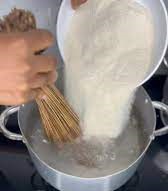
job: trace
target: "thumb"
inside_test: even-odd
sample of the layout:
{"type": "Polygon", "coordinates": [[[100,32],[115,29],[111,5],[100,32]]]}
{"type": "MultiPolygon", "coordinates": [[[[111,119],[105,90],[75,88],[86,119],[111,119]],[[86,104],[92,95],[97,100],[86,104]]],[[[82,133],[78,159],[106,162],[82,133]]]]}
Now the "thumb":
{"type": "Polygon", "coordinates": [[[77,9],[80,5],[86,2],[88,0],[71,0],[72,7],[73,9],[77,9]]]}

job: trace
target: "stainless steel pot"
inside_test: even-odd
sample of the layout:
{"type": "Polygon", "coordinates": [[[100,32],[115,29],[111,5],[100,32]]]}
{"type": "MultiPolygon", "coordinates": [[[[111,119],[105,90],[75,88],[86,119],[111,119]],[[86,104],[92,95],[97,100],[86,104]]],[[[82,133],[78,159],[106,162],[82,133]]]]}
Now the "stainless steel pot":
{"type": "MultiPolygon", "coordinates": [[[[168,116],[168,108],[165,104],[158,102],[152,102],[150,98],[141,86],[137,91],[134,105],[138,113],[140,114],[144,129],[147,134],[146,146],[144,150],[136,161],[135,161],[127,168],[119,172],[104,177],[94,178],[84,178],[72,176],[59,171],[53,168],[50,164],[43,160],[43,157],[38,155],[34,150],[33,145],[30,141],[30,135],[34,128],[41,128],[38,122],[39,118],[39,115],[37,107],[35,103],[31,103],[18,107],[12,107],[7,109],[1,114],[0,119],[0,123],[1,129],[4,135],[8,138],[14,140],[18,140],[23,141],[26,145],[28,149],[32,159],[38,171],[44,179],[56,188],[62,191],[110,191],[114,190],[118,188],[128,181],[129,178],[133,175],[144,156],[151,143],[155,138],[156,136],[160,136],[168,133],[168,126],[165,127],[159,130],[155,130],[156,122],[156,116],[154,108],[165,111],[168,116]],[[22,134],[21,135],[13,133],[6,129],[6,124],[9,116],[16,112],[18,112],[18,120],[20,129],[22,134]]],[[[44,148],[40,148],[44,150],[44,156],[47,152],[44,148]]]]}

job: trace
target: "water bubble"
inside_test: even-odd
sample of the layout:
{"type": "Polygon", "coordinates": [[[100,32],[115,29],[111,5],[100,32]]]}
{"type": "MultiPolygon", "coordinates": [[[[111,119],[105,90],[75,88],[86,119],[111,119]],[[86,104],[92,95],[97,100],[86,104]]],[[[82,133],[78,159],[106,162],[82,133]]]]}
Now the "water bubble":
{"type": "Polygon", "coordinates": [[[112,161],[116,160],[116,154],[114,153],[112,153],[110,157],[110,161],[111,159],[112,161]]]}
{"type": "Polygon", "coordinates": [[[45,139],[43,139],[42,142],[48,144],[50,143],[45,139]]]}
{"type": "Polygon", "coordinates": [[[131,148],[130,153],[133,154],[134,152],[133,148],[132,150],[131,148]]]}

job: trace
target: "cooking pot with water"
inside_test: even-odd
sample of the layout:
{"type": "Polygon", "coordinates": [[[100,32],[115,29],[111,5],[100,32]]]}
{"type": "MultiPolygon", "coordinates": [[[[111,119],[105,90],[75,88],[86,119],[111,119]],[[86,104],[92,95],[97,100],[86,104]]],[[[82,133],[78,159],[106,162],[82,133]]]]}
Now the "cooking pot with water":
{"type": "MultiPolygon", "coordinates": [[[[114,174],[107,174],[107,176],[101,177],[89,178],[85,178],[79,177],[64,173],[52,167],[52,164],[44,160],[43,161],[43,157],[49,153],[43,148],[39,148],[43,151],[42,156],[35,152],[33,142],[30,141],[30,137],[31,133],[34,129],[38,129],[42,128],[39,122],[40,118],[37,106],[34,102],[23,105],[19,107],[14,107],[8,108],[1,114],[0,119],[0,123],[1,129],[4,135],[10,139],[14,140],[23,141],[26,145],[33,161],[38,171],[45,180],[53,186],[58,189],[62,191],[110,191],[114,190],[118,188],[128,181],[130,177],[134,174],[137,168],[144,156],[152,141],[157,137],[168,133],[168,126],[165,127],[159,130],[155,130],[156,122],[156,116],[154,108],[161,110],[168,114],[168,108],[165,104],[158,102],[152,102],[150,98],[142,87],[137,90],[134,105],[136,111],[140,114],[140,118],[142,126],[141,127],[147,133],[146,140],[141,141],[146,143],[145,147],[138,158],[131,165],[124,169],[114,174]],[[21,132],[21,135],[13,133],[6,129],[6,124],[9,116],[16,112],[18,112],[18,121],[21,132]]],[[[50,161],[55,160],[53,157],[50,161]]]]}
{"type": "MultiPolygon", "coordinates": [[[[114,174],[108,174],[104,177],[84,178],[71,175],[60,171],[52,167],[52,164],[42,159],[48,152],[44,148],[40,148],[43,152],[43,156],[42,156],[35,152],[33,144],[30,140],[30,136],[33,129],[38,129],[42,128],[39,122],[40,121],[40,117],[37,106],[34,102],[26,104],[21,106],[8,108],[1,114],[0,119],[0,126],[3,134],[8,138],[12,140],[23,141],[26,145],[33,161],[38,171],[45,180],[53,186],[58,189],[62,191],[110,191],[114,190],[118,188],[128,181],[130,177],[134,174],[137,168],[144,156],[152,141],[157,137],[168,133],[168,127],[166,126],[159,130],[155,130],[156,122],[156,116],[154,108],[164,111],[168,116],[168,108],[165,104],[158,102],[152,102],[150,98],[142,87],[137,90],[134,106],[137,111],[140,115],[140,118],[143,130],[147,133],[146,140],[143,140],[146,144],[144,149],[136,160],[126,168],[114,174]],[[18,111],[18,121],[21,132],[21,134],[16,134],[11,132],[6,128],[6,124],[9,116],[18,111]]],[[[146,78],[142,83],[149,79],[159,66],[164,56],[167,46],[168,39],[167,36],[167,14],[166,9],[162,0],[137,0],[137,1],[150,9],[154,19],[155,39],[154,55],[153,60],[153,65],[146,78]]],[[[67,27],[68,27],[69,20],[73,13],[72,9],[70,7],[70,0],[63,0],[60,10],[58,18],[57,29],[57,38],[60,51],[63,58],[64,58],[63,49],[63,43],[67,27]]],[[[27,5],[21,1],[15,0],[15,6],[23,8],[27,8],[27,5]]],[[[2,10],[7,10],[6,4],[2,5],[2,10]]],[[[9,5],[13,5],[13,1],[8,0],[9,5]]],[[[36,13],[38,20],[38,13],[33,9],[36,13]]],[[[2,15],[6,14],[6,12],[2,12],[2,15]]],[[[44,21],[41,18],[40,21],[44,21]]],[[[9,10],[10,6],[8,6],[9,10]]]]}

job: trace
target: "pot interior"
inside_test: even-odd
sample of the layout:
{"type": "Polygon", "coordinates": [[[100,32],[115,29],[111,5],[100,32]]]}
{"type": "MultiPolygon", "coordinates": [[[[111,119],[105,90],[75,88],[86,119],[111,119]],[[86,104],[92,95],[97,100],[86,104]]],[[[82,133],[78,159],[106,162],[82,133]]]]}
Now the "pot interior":
{"type": "Polygon", "coordinates": [[[155,125],[155,115],[154,110],[152,106],[150,98],[141,86],[137,91],[135,101],[133,107],[132,112],[129,123],[120,137],[115,141],[111,140],[111,143],[109,140],[108,146],[104,150],[104,142],[93,142],[88,144],[84,142],[75,144],[68,144],[62,149],[58,149],[57,145],[49,142],[46,137],[43,131],[37,106],[35,103],[30,103],[22,107],[19,112],[19,121],[21,130],[24,136],[27,141],[28,145],[34,153],[36,153],[39,158],[52,168],[63,173],[79,177],[88,178],[95,178],[110,175],[118,172],[127,168],[141,156],[141,155],[148,146],[151,140],[150,137],[153,133],[155,125]],[[95,147],[96,143],[98,146],[95,147]]]}

